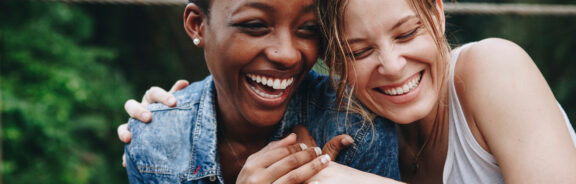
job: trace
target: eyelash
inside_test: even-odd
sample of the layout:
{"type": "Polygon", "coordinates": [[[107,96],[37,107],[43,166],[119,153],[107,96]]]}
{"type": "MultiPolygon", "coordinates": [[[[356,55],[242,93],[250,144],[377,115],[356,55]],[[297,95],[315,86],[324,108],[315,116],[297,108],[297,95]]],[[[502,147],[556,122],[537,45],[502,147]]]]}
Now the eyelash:
{"type": "Polygon", "coordinates": [[[364,49],[360,49],[362,50],[351,52],[353,53],[346,54],[347,57],[358,59],[362,58],[364,55],[365,54],[371,51],[373,49],[371,48],[366,48],[364,49]]]}
{"type": "Polygon", "coordinates": [[[407,40],[413,38],[418,32],[420,28],[421,27],[418,27],[416,28],[410,32],[399,36],[395,39],[402,40],[407,40]]]}
{"type": "MultiPolygon", "coordinates": [[[[250,35],[255,36],[260,36],[265,34],[268,33],[269,29],[267,24],[261,21],[248,21],[244,22],[231,24],[231,26],[239,28],[242,31],[250,35]]],[[[317,35],[319,31],[318,30],[318,25],[314,24],[312,25],[308,25],[300,26],[298,29],[298,33],[302,35],[304,37],[312,37],[317,35]]]]}
{"type": "Polygon", "coordinates": [[[298,29],[298,33],[302,35],[300,36],[307,37],[312,37],[318,35],[319,31],[318,29],[318,25],[314,24],[312,25],[304,25],[299,27],[298,29]]]}
{"type": "Polygon", "coordinates": [[[237,23],[232,24],[233,27],[237,27],[238,28],[242,31],[250,35],[256,36],[260,36],[265,34],[267,33],[269,29],[267,24],[261,21],[255,21],[251,20],[253,21],[249,21],[237,23]]]}

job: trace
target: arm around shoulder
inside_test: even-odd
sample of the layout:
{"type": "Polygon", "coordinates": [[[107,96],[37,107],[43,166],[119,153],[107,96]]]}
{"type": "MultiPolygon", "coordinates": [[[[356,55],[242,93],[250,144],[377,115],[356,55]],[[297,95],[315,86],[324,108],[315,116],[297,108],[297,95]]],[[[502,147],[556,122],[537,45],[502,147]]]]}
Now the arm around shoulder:
{"type": "Polygon", "coordinates": [[[404,183],[396,180],[384,177],[370,173],[361,171],[344,165],[339,164],[335,162],[331,162],[328,167],[324,169],[317,174],[306,182],[307,183],[317,182],[322,183],[359,183],[372,184],[370,183],[379,184],[397,184],[404,183]]]}
{"type": "Polygon", "coordinates": [[[561,110],[548,84],[530,57],[522,48],[510,41],[494,38],[483,40],[463,51],[456,66],[455,77],[458,94],[467,117],[478,130],[485,141],[489,151],[496,159],[507,183],[576,183],[576,175],[570,172],[576,171],[576,150],[570,136],[561,110]]]}

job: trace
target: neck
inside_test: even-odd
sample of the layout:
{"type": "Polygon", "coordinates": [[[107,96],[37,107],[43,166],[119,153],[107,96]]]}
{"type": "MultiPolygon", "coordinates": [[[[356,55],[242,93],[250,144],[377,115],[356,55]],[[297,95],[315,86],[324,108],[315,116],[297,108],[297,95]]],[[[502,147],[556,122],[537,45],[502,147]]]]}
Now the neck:
{"type": "Polygon", "coordinates": [[[257,146],[262,146],[270,139],[274,132],[275,124],[270,126],[257,126],[253,123],[249,121],[238,111],[236,107],[227,103],[231,100],[223,99],[217,95],[217,105],[216,109],[218,126],[218,136],[225,136],[228,141],[239,143],[246,146],[250,147],[257,146]]]}
{"type": "Polygon", "coordinates": [[[217,116],[218,128],[217,134],[218,138],[218,151],[220,156],[222,169],[222,175],[227,183],[236,183],[236,179],[245,162],[247,157],[260,150],[265,146],[273,134],[275,126],[263,127],[256,126],[252,123],[244,118],[238,110],[229,104],[220,102],[229,102],[218,98],[217,116]]]}
{"type": "MultiPolygon", "coordinates": [[[[400,139],[405,143],[409,145],[416,146],[422,145],[428,138],[432,142],[439,139],[439,138],[447,136],[448,118],[447,111],[448,113],[448,100],[447,95],[441,95],[437,103],[427,116],[410,124],[398,125],[400,139]]],[[[447,88],[443,88],[439,94],[448,94],[447,88]]]]}

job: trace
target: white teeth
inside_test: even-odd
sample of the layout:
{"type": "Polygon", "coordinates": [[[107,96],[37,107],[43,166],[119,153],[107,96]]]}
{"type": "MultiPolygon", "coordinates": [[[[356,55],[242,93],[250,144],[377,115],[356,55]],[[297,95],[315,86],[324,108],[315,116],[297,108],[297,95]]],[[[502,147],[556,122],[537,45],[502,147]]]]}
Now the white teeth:
{"type": "Polygon", "coordinates": [[[276,89],[280,89],[280,84],[281,84],[279,79],[275,79],[273,84],[273,88],[276,89]]]}
{"type": "Polygon", "coordinates": [[[267,85],[267,81],[266,77],[260,77],[262,78],[261,81],[262,79],[261,84],[263,85],[267,85]]]}
{"type": "MultiPolygon", "coordinates": [[[[274,89],[278,89],[283,90],[290,86],[293,82],[293,78],[283,79],[278,78],[274,79],[270,77],[266,78],[268,77],[252,74],[247,74],[248,78],[255,82],[274,89]]],[[[264,93],[262,91],[258,91],[256,92],[260,92],[264,93]]]]}
{"type": "Polygon", "coordinates": [[[253,90],[260,95],[266,98],[277,98],[283,95],[284,92],[283,91],[276,95],[274,95],[268,94],[259,90],[253,86],[250,86],[252,90],[253,90]]]}
{"type": "Polygon", "coordinates": [[[273,87],[274,81],[270,78],[269,78],[266,85],[270,87],[273,87]]]}
{"type": "Polygon", "coordinates": [[[393,96],[398,95],[402,95],[406,93],[407,93],[415,88],[419,85],[421,77],[422,77],[420,73],[417,77],[400,87],[389,89],[383,90],[383,91],[385,94],[393,96]]]}

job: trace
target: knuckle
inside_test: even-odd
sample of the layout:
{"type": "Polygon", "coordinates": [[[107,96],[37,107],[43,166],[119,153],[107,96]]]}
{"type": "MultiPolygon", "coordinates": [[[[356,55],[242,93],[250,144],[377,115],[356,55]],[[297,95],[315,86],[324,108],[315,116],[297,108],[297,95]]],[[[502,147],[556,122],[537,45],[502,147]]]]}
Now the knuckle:
{"type": "Polygon", "coordinates": [[[295,145],[291,145],[286,147],[286,151],[290,154],[296,153],[302,150],[301,149],[301,148],[299,144],[293,144],[295,145]]]}
{"type": "Polygon", "coordinates": [[[263,180],[264,179],[260,176],[259,175],[250,177],[247,179],[247,183],[254,184],[264,183],[263,180]]]}
{"type": "Polygon", "coordinates": [[[294,172],[292,173],[291,173],[287,175],[286,174],[285,182],[288,183],[294,183],[298,182],[302,180],[302,176],[298,172],[294,172]]]}
{"type": "Polygon", "coordinates": [[[302,163],[302,159],[297,156],[293,155],[295,156],[291,156],[286,159],[288,160],[286,160],[288,165],[294,165],[292,166],[300,165],[302,163]]]}

